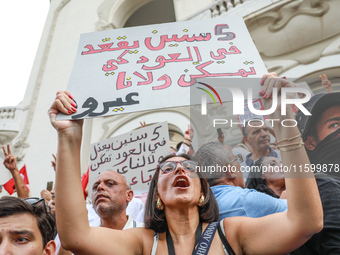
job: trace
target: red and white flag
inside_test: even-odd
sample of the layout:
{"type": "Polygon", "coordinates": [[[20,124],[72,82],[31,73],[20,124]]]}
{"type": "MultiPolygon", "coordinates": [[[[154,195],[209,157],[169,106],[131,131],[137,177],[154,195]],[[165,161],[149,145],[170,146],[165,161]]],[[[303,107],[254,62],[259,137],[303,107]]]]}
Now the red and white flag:
{"type": "MultiPolygon", "coordinates": [[[[4,189],[11,195],[14,193],[15,187],[15,183],[13,178],[10,179],[10,180],[3,185],[4,189]]],[[[26,165],[24,165],[19,172],[25,184],[27,189],[29,190],[28,187],[29,182],[27,174],[26,165]]]]}

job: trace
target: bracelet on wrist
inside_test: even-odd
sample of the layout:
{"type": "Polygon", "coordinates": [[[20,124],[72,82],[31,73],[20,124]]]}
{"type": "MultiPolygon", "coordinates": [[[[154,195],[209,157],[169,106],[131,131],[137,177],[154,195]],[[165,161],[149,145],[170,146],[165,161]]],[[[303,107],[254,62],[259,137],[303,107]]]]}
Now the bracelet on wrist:
{"type": "Polygon", "coordinates": [[[284,139],[280,141],[275,142],[276,145],[278,145],[278,144],[286,141],[290,141],[297,138],[301,137],[301,134],[297,134],[299,135],[293,136],[294,137],[284,139]]]}
{"type": "Polygon", "coordinates": [[[286,152],[290,151],[295,150],[302,147],[304,144],[303,140],[301,138],[300,141],[296,143],[292,143],[283,145],[278,145],[277,147],[280,151],[285,152],[286,152]]]}

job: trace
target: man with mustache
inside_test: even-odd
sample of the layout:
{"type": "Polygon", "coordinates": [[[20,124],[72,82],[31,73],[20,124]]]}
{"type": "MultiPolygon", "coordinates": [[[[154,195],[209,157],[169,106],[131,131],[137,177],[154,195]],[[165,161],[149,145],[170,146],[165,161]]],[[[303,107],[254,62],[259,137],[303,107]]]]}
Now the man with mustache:
{"type": "Polygon", "coordinates": [[[255,161],[264,155],[268,155],[279,158],[281,161],[281,156],[279,150],[273,150],[270,146],[270,130],[262,120],[258,119],[253,119],[246,122],[244,127],[242,129],[243,134],[246,139],[246,143],[250,145],[252,152],[246,156],[245,162],[248,167],[255,161]]]}
{"type": "MultiPolygon", "coordinates": [[[[92,187],[92,206],[97,215],[88,215],[91,226],[98,226],[121,230],[137,227],[144,227],[144,223],[137,222],[128,215],[126,215],[126,209],[129,203],[133,198],[133,192],[130,188],[125,178],[119,173],[112,171],[106,171],[98,175],[92,187]],[[98,215],[100,219],[100,225],[97,219],[98,215]]],[[[71,252],[60,247],[57,254],[60,255],[71,255],[71,252]]],[[[60,243],[58,236],[57,243],[60,243]]]]}

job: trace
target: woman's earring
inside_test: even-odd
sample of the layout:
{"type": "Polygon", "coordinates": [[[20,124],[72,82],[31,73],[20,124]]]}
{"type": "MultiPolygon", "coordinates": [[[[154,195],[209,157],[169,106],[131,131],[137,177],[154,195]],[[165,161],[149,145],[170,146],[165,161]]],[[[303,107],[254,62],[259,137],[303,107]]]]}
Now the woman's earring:
{"type": "Polygon", "coordinates": [[[156,206],[158,210],[163,210],[164,208],[164,206],[160,198],[159,199],[158,197],[156,206]]]}
{"type": "Polygon", "coordinates": [[[201,194],[201,195],[198,202],[198,206],[201,207],[203,204],[205,200],[205,198],[203,194],[201,194]]]}

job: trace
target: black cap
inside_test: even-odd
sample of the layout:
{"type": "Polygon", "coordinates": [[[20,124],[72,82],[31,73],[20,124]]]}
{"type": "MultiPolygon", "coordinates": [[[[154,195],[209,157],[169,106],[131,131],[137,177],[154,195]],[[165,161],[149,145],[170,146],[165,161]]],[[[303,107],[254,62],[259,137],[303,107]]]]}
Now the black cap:
{"type": "Polygon", "coordinates": [[[297,124],[298,128],[301,133],[303,140],[305,140],[307,136],[307,134],[312,125],[317,125],[317,122],[322,113],[328,109],[329,108],[336,105],[340,105],[340,92],[336,92],[332,93],[323,93],[315,95],[306,103],[302,105],[313,115],[305,115],[299,110],[296,116],[297,124]]]}

